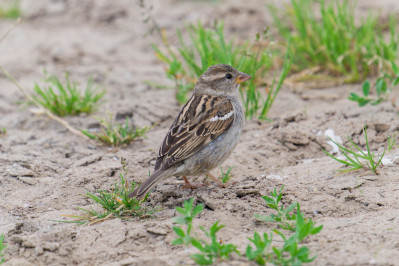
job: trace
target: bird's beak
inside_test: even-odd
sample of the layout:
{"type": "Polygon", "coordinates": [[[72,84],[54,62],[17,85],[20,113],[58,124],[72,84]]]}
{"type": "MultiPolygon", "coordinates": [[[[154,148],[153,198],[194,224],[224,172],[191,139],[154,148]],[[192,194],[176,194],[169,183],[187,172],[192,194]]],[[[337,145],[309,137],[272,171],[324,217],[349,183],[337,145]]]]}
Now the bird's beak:
{"type": "Polygon", "coordinates": [[[236,78],[236,82],[239,84],[248,80],[252,78],[250,75],[244,73],[240,73],[240,75],[236,78]]]}

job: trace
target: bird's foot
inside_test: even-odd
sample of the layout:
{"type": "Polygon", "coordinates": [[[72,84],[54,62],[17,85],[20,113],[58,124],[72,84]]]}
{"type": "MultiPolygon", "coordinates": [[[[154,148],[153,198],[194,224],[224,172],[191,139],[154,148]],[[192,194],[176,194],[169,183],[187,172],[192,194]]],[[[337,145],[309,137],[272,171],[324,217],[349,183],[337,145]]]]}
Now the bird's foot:
{"type": "Polygon", "coordinates": [[[230,186],[234,184],[234,182],[228,183],[224,183],[222,182],[217,178],[208,172],[207,174],[206,172],[206,176],[213,180],[213,181],[217,183],[217,185],[221,188],[225,188],[230,186]]]}
{"type": "Polygon", "coordinates": [[[205,186],[206,186],[205,184],[201,184],[197,185],[191,184],[185,176],[183,176],[183,179],[185,183],[184,184],[182,187],[184,188],[195,189],[205,186]]]}

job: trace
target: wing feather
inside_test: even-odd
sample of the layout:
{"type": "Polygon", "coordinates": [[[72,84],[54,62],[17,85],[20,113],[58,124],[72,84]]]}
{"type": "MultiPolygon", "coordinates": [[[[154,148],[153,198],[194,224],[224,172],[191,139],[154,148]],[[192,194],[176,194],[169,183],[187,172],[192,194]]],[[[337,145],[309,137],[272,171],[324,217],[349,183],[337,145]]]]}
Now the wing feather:
{"type": "Polygon", "coordinates": [[[203,148],[216,138],[222,134],[230,127],[234,120],[234,108],[230,100],[220,97],[204,95],[193,95],[183,108],[171,126],[160,147],[158,157],[155,166],[155,171],[161,169],[165,169],[178,163],[191,156],[203,148]]]}

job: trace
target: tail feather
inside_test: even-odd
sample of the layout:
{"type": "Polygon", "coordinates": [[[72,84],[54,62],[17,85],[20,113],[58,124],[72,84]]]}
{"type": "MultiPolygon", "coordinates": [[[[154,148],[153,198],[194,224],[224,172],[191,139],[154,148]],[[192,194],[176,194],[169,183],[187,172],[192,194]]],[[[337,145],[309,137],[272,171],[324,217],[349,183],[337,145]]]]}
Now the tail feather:
{"type": "Polygon", "coordinates": [[[173,175],[175,170],[172,166],[172,169],[161,170],[157,171],[154,173],[143,183],[136,189],[131,193],[127,197],[132,198],[134,197],[138,199],[142,199],[150,190],[160,182],[165,179],[173,175]]]}

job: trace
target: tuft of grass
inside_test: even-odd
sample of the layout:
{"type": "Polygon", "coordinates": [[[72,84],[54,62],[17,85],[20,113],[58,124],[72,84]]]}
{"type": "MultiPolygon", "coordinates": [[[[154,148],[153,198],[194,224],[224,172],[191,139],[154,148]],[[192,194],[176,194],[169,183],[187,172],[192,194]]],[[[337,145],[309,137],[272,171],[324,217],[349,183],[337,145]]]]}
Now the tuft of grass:
{"type": "MultiPolygon", "coordinates": [[[[363,80],[368,74],[376,74],[382,71],[391,72],[391,62],[396,61],[398,57],[398,46],[399,36],[396,32],[396,21],[392,15],[387,26],[389,33],[388,41],[384,35],[384,27],[379,25],[379,17],[370,13],[362,19],[360,25],[355,24],[355,4],[347,0],[331,1],[319,0],[317,6],[314,6],[315,0],[291,0],[291,5],[288,5],[286,10],[282,13],[276,6],[269,4],[268,6],[274,19],[274,24],[280,36],[286,41],[290,40],[290,52],[296,71],[316,67],[330,76],[343,76],[343,82],[351,83],[363,80]]],[[[317,74],[311,78],[317,79],[317,74]]]]}
{"type": "Polygon", "coordinates": [[[106,91],[96,88],[91,78],[88,81],[85,89],[83,93],[77,89],[77,83],[70,80],[69,75],[65,73],[65,84],[61,83],[59,79],[56,75],[50,75],[45,72],[46,79],[43,81],[48,85],[47,88],[42,88],[36,83],[34,89],[36,93],[33,97],[39,104],[53,113],[61,117],[69,115],[78,115],[82,113],[90,114],[97,110],[106,91]]]}
{"type": "Polygon", "coordinates": [[[363,95],[361,96],[355,93],[350,93],[349,100],[357,102],[359,106],[364,106],[369,103],[372,105],[376,105],[388,99],[388,98],[394,87],[396,87],[399,83],[399,67],[392,61],[392,67],[394,74],[392,75],[386,73],[381,77],[377,78],[375,84],[375,88],[376,96],[370,96],[370,90],[371,86],[369,81],[367,80],[363,83],[362,90],[363,95]]]}
{"type": "Polygon", "coordinates": [[[350,148],[346,148],[340,145],[330,138],[333,143],[338,146],[340,152],[342,152],[346,159],[341,159],[332,155],[328,152],[326,150],[322,149],[324,153],[333,159],[341,163],[350,167],[349,169],[339,170],[337,171],[346,172],[353,171],[361,169],[366,167],[371,170],[373,173],[378,175],[377,167],[381,165],[382,160],[385,154],[385,148],[382,156],[376,155],[370,151],[369,144],[367,136],[367,128],[365,125],[364,129],[366,144],[367,151],[363,151],[360,147],[355,144],[352,139],[348,137],[352,147],[350,148]]]}
{"type": "Polygon", "coordinates": [[[203,74],[211,65],[223,63],[231,65],[239,70],[252,76],[252,79],[242,84],[241,93],[244,105],[246,117],[249,119],[256,117],[264,120],[290,68],[290,61],[286,59],[285,66],[280,76],[279,82],[275,83],[269,86],[266,81],[266,74],[270,69],[272,65],[272,53],[267,43],[268,31],[266,30],[261,34],[257,34],[255,39],[252,43],[247,41],[239,44],[237,41],[226,41],[224,34],[224,26],[222,22],[216,23],[213,28],[205,28],[199,21],[196,25],[190,24],[185,28],[189,37],[190,43],[186,43],[180,30],[177,31],[179,39],[179,48],[175,49],[170,45],[164,32],[162,32],[162,37],[166,50],[165,52],[159,47],[152,45],[157,57],[167,65],[165,70],[167,77],[175,82],[176,92],[176,98],[181,105],[187,101],[187,95],[193,88],[199,76],[203,74]],[[265,94],[258,90],[259,86],[265,88],[265,94]]]}
{"type": "Polygon", "coordinates": [[[267,222],[277,222],[280,228],[287,230],[291,230],[294,231],[295,229],[296,214],[292,213],[295,209],[298,203],[293,203],[286,208],[285,209],[282,203],[280,207],[280,204],[283,194],[282,192],[284,188],[284,184],[278,193],[275,187],[271,193],[271,197],[267,196],[262,197],[266,203],[267,206],[272,209],[277,211],[277,214],[263,215],[255,214],[255,218],[260,221],[267,222]]]}
{"type": "Polygon", "coordinates": [[[1,127],[0,130],[0,135],[5,134],[7,134],[7,129],[5,127],[1,127]]]}
{"type": "Polygon", "coordinates": [[[4,236],[2,233],[0,236],[0,263],[1,265],[4,261],[4,257],[3,259],[4,253],[2,252],[6,249],[7,245],[5,244],[4,243],[4,236]]]}
{"type": "Polygon", "coordinates": [[[90,132],[87,130],[82,130],[82,133],[89,137],[91,139],[104,143],[108,145],[117,147],[118,146],[127,145],[132,142],[137,138],[145,136],[145,134],[151,127],[145,127],[141,128],[128,125],[130,124],[128,116],[124,124],[115,124],[112,113],[105,119],[97,118],[101,125],[101,132],[90,132]]]}
{"type": "Polygon", "coordinates": [[[86,213],[80,216],[72,215],[65,215],[63,216],[76,219],[72,221],[60,221],[62,222],[82,224],[86,224],[90,225],[96,223],[104,221],[111,218],[117,218],[126,219],[134,217],[140,218],[140,219],[152,217],[153,214],[161,210],[160,208],[156,208],[143,206],[143,204],[146,200],[149,194],[142,200],[138,200],[134,198],[129,198],[128,196],[138,185],[134,182],[130,185],[128,184],[127,179],[128,167],[124,158],[122,158],[121,161],[123,171],[119,177],[119,182],[115,182],[114,189],[111,193],[104,190],[100,190],[95,194],[86,191],[86,196],[95,202],[103,210],[99,211],[93,208],[88,209],[78,208],[86,213]]]}
{"type": "Polygon", "coordinates": [[[391,151],[392,149],[395,145],[397,140],[396,136],[396,132],[393,136],[388,136],[387,139],[387,147],[388,151],[391,151]]]}
{"type": "Polygon", "coordinates": [[[223,184],[227,184],[231,179],[232,177],[231,172],[234,167],[235,166],[228,167],[228,169],[226,173],[224,173],[222,166],[220,166],[221,174],[220,180],[223,184]]]}
{"type": "Polygon", "coordinates": [[[22,16],[21,15],[20,4],[19,0],[14,0],[13,4],[11,6],[7,7],[0,7],[0,18],[11,19],[17,19],[22,16]]]}
{"type": "Polygon", "coordinates": [[[271,85],[265,87],[266,100],[263,98],[261,93],[254,82],[250,82],[248,89],[245,94],[241,89],[241,98],[243,99],[246,118],[249,119],[256,117],[259,119],[267,119],[267,115],[283,84],[285,79],[290,71],[291,65],[291,60],[287,50],[287,52],[284,63],[278,81],[274,78],[271,85]]]}

